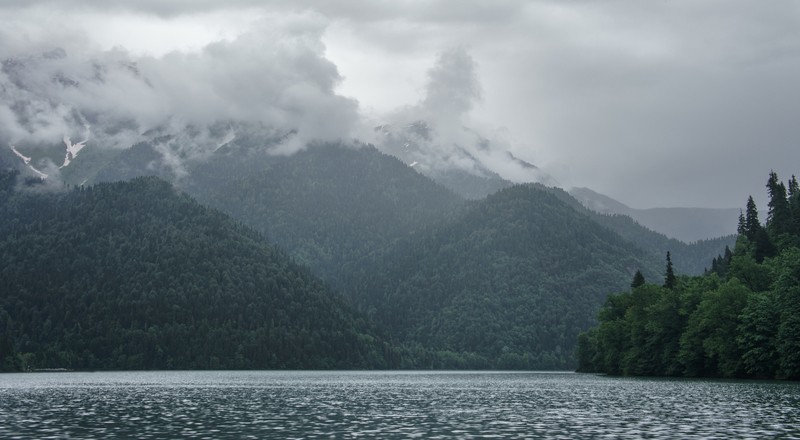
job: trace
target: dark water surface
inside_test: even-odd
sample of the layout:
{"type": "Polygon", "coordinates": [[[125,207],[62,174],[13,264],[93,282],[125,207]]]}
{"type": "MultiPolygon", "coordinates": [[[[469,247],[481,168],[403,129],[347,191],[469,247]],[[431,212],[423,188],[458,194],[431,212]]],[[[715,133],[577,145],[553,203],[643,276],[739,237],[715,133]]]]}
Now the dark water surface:
{"type": "Polygon", "coordinates": [[[148,372],[0,374],[0,438],[435,438],[800,438],[800,383],[607,378],[573,373],[503,372],[219,372],[148,372]]]}

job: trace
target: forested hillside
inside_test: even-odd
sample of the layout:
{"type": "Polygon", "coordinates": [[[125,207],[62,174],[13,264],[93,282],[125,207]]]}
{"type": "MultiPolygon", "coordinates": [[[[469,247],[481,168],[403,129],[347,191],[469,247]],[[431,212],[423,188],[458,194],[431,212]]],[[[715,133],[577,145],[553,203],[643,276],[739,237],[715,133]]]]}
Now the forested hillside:
{"type": "MultiPolygon", "coordinates": [[[[365,259],[376,259],[401,239],[432,224],[444,221],[462,208],[464,202],[458,196],[415,171],[395,158],[366,145],[356,148],[335,144],[318,145],[288,157],[269,155],[255,145],[269,140],[240,139],[238,144],[223,148],[207,160],[192,164],[178,185],[202,203],[222,211],[263,233],[272,241],[288,251],[297,262],[308,266],[318,275],[340,288],[348,288],[344,281],[365,259]]],[[[144,174],[155,174],[175,180],[175,176],[159,162],[160,154],[146,144],[139,144],[101,172],[98,178],[102,180],[125,179],[144,174]]]]}
{"type": "Polygon", "coordinates": [[[311,147],[289,157],[268,156],[261,153],[231,154],[223,160],[207,160],[194,170],[185,190],[203,203],[221,210],[257,229],[288,251],[299,263],[309,266],[314,272],[338,287],[348,289],[344,279],[357,270],[363,259],[377,259],[398,241],[430,225],[447,220],[451,214],[461,209],[463,202],[458,196],[394,158],[366,145],[356,149],[334,144],[311,147]]]}
{"type": "MultiPolygon", "coordinates": [[[[101,181],[123,180],[142,175],[156,175],[174,181],[201,202],[221,210],[265,234],[288,251],[298,262],[308,265],[317,274],[339,287],[349,288],[347,277],[367,260],[376,259],[400,239],[438,223],[448,222],[457,217],[464,204],[463,200],[393,157],[381,153],[372,147],[351,148],[335,144],[318,145],[289,157],[264,154],[263,147],[275,141],[264,137],[247,138],[243,136],[203,161],[192,163],[184,171],[188,174],[179,178],[163,161],[162,155],[147,143],[137,144],[100,172],[96,178],[101,181]]],[[[699,274],[709,267],[711,260],[727,246],[733,247],[735,235],[687,244],[647,229],[626,216],[599,214],[586,208],[564,190],[537,185],[542,190],[552,192],[564,202],[620,235],[659,260],[669,251],[674,255],[676,271],[682,274],[699,274]]]]}
{"type": "Polygon", "coordinates": [[[278,368],[388,368],[391,349],[375,335],[375,331],[317,279],[267,243],[256,232],[176,192],[169,183],[153,178],[140,178],[127,183],[104,184],[55,192],[45,191],[36,184],[24,188],[13,173],[0,173],[0,340],[0,368],[7,370],[40,368],[109,369],[278,368]]]}
{"type": "Polygon", "coordinates": [[[699,275],[709,268],[713,258],[723,252],[726,246],[733,247],[737,236],[731,235],[688,243],[683,242],[647,228],[627,215],[619,214],[604,214],[586,207],[568,192],[558,188],[545,188],[573,208],[588,215],[596,222],[612,230],[631,243],[649,253],[652,258],[662,260],[668,251],[673,255],[674,267],[677,273],[689,275],[699,275]]]}
{"type": "Polygon", "coordinates": [[[698,275],[709,269],[712,259],[723,252],[726,247],[733,247],[736,241],[736,235],[725,236],[712,239],[701,240],[688,244],[650,230],[636,222],[628,216],[616,214],[607,215],[593,213],[593,219],[599,223],[611,229],[639,247],[648,251],[654,257],[662,258],[669,251],[673,257],[675,271],[680,274],[691,275],[698,275]]]}
{"type": "Polygon", "coordinates": [[[691,208],[683,207],[638,209],[632,208],[607,196],[595,192],[587,188],[573,188],[568,192],[588,208],[601,214],[626,216],[649,229],[679,240],[685,243],[690,243],[723,236],[733,235],[735,232],[738,209],[703,208],[691,208]]]}
{"type": "Polygon", "coordinates": [[[654,279],[648,284],[641,278],[634,280],[629,291],[609,296],[599,315],[600,325],[579,337],[579,370],[613,374],[770,378],[800,379],[800,188],[794,175],[785,186],[772,172],[767,183],[770,200],[766,223],[762,226],[753,198],[748,199],[745,215],[739,218],[739,236],[734,250],[716,257],[707,275],[695,277],[674,277],[669,262],[666,280],[654,279]]]}
{"type": "Polygon", "coordinates": [[[260,231],[345,294],[408,349],[404,367],[566,368],[574,365],[574,341],[578,333],[595,323],[595,315],[607,292],[623,288],[637,268],[656,277],[664,254],[669,250],[680,256],[679,273],[698,273],[711,265],[711,259],[724,250],[724,241],[688,245],[648,230],[625,217],[610,217],[591,212],[562,190],[535,185],[510,188],[483,200],[466,202],[398,160],[367,146],[357,149],[334,144],[318,145],[288,157],[267,155],[257,146],[269,140],[242,138],[187,168],[180,178],[160,161],[160,154],[147,144],[138,144],[99,177],[112,178],[116,169],[123,178],[147,172],[169,178],[197,198],[260,231]]]}
{"type": "Polygon", "coordinates": [[[355,289],[357,302],[373,317],[408,346],[429,347],[435,350],[449,352],[451,367],[536,368],[565,368],[573,365],[575,340],[579,332],[593,324],[596,311],[609,291],[619,289],[638,268],[653,275],[657,269],[647,254],[561,201],[558,197],[533,185],[511,187],[472,205],[454,221],[435,230],[404,242],[384,261],[363,269],[362,284],[355,289]]]}

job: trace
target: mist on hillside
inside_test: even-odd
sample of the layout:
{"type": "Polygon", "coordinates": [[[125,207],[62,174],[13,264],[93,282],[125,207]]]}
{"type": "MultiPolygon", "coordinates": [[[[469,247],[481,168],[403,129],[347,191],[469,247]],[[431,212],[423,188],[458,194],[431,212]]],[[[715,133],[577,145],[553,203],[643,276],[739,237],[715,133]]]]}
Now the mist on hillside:
{"type": "Polygon", "coordinates": [[[263,149],[269,154],[290,155],[309,146],[331,142],[357,144],[354,140],[371,143],[423,173],[434,176],[455,170],[470,175],[520,182],[539,181],[547,177],[541,170],[512,156],[508,140],[495,130],[477,128],[469,119],[469,112],[481,99],[481,89],[475,62],[463,47],[442,52],[429,71],[423,98],[416,105],[397,109],[387,114],[362,114],[358,102],[335,91],[342,78],[335,64],[326,58],[322,37],[325,25],[312,17],[298,17],[279,26],[257,27],[230,41],[213,42],[197,52],[174,51],[162,56],[136,56],[122,49],[100,50],[69,40],[54,48],[11,39],[0,51],[0,142],[18,156],[33,157],[30,167],[39,175],[57,179],[58,171],[76,161],[81,152],[68,150],[72,144],[97,150],[118,151],[148,140],[161,155],[161,161],[176,177],[187,174],[186,162],[203,160],[223,146],[244,136],[261,140],[263,149]]]}

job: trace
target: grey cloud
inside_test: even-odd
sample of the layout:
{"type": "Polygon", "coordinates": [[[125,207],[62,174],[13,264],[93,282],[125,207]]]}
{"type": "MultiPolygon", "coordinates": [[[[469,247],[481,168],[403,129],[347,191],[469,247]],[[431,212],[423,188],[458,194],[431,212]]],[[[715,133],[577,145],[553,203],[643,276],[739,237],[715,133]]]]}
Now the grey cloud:
{"type": "MultiPolygon", "coordinates": [[[[466,66],[440,74],[453,74],[452,85],[424,89],[419,103],[385,118],[397,129],[425,118],[440,141],[432,147],[439,163],[468,168],[481,160],[504,172],[504,150],[553,172],[563,184],[593,187],[638,208],[661,205],[739,206],[748,193],[762,193],[764,176],[773,167],[782,177],[798,172],[800,130],[795,120],[800,111],[800,89],[795,85],[800,74],[800,3],[793,1],[708,0],[679,2],[522,0],[360,1],[163,1],[9,0],[0,4],[0,11],[74,10],[156,15],[170,17],[235,9],[282,15],[313,10],[374,53],[386,53],[380,62],[415,64],[448,47],[468,47],[474,77],[479,65],[482,95],[474,95],[466,66]],[[510,136],[499,136],[485,127],[506,126],[510,136]],[[478,148],[483,139],[495,148],[478,148]]],[[[259,81],[250,80],[259,69],[249,66],[245,52],[259,46],[244,39],[208,48],[200,55],[178,54],[168,58],[134,60],[154,88],[174,90],[166,95],[152,94],[121,68],[109,68],[119,85],[117,98],[105,100],[95,113],[117,115],[147,126],[178,108],[191,108],[186,117],[199,120],[213,119],[215,113],[259,115],[281,126],[294,126],[336,138],[356,119],[356,103],[333,93],[339,76],[319,45],[324,25],[298,24],[301,37],[281,47],[265,42],[268,54],[255,54],[258,63],[288,65],[292,75],[275,66],[266,67],[259,81]],[[124,90],[135,90],[138,98],[120,107],[124,90]],[[198,70],[185,81],[177,79],[184,70],[198,70]],[[261,91],[248,92],[247,84],[259,84],[261,91]],[[234,70],[223,75],[225,65],[234,70]]],[[[6,26],[30,32],[0,31],[3,53],[27,45],[40,52],[48,48],[35,43],[42,29],[26,29],[15,20],[6,26]]],[[[81,36],[54,28],[72,60],[81,57],[81,36]]],[[[70,112],[41,103],[45,115],[37,126],[57,127],[58,120],[69,120],[70,112]]],[[[0,102],[0,120],[6,127],[15,110],[0,102]]],[[[16,136],[30,132],[29,127],[14,126],[16,136]]],[[[97,85],[95,92],[100,97],[104,87],[97,85]]]]}
{"type": "Polygon", "coordinates": [[[204,12],[210,12],[233,8],[244,8],[262,5],[263,3],[256,0],[241,0],[225,2],[206,0],[173,0],[169,1],[149,0],[6,0],[0,5],[0,9],[13,10],[18,10],[38,8],[72,11],[97,11],[113,13],[126,12],[132,12],[150,14],[167,17],[204,12]]]}
{"type": "Polygon", "coordinates": [[[454,170],[464,171],[478,176],[487,177],[497,174],[512,181],[523,182],[540,181],[547,177],[540,170],[516,159],[510,154],[511,144],[499,131],[478,126],[470,121],[469,113],[482,98],[476,63],[464,48],[456,48],[440,53],[433,67],[428,70],[425,94],[417,105],[403,108],[383,118],[389,124],[380,126],[374,133],[373,141],[381,148],[399,157],[420,171],[434,176],[454,170]]]}
{"type": "Polygon", "coordinates": [[[788,177],[800,161],[800,130],[793,118],[800,110],[800,89],[794,85],[800,72],[800,3],[787,1],[763,3],[717,0],[700,2],[577,1],[573,2],[544,1],[509,7],[512,15],[501,14],[471,21],[425,20],[420,16],[401,15],[391,26],[371,24],[358,28],[363,39],[395,51],[423,52],[442,45],[460,44],[470,48],[471,55],[481,65],[484,105],[473,109],[495,125],[505,125],[514,132],[513,154],[553,171],[562,183],[593,187],[638,207],[665,205],[739,206],[748,193],[761,193],[764,175],[772,168],[788,177]]]}
{"type": "Polygon", "coordinates": [[[317,11],[333,19],[343,19],[361,22],[405,20],[411,22],[484,22],[488,21],[503,22],[520,13],[529,2],[522,0],[436,0],[424,1],[372,0],[367,2],[359,0],[232,0],[226,1],[208,0],[7,0],[0,5],[0,9],[52,8],[68,10],[88,10],[108,12],[128,12],[150,14],[167,17],[235,9],[257,9],[282,12],[291,11],[317,11]]]}
{"type": "MultiPolygon", "coordinates": [[[[226,121],[264,125],[279,133],[295,132],[290,144],[279,146],[279,152],[288,153],[304,147],[307,142],[315,140],[348,139],[358,116],[358,102],[335,94],[334,88],[341,79],[335,65],[324,57],[324,47],[320,40],[326,22],[315,15],[302,15],[277,23],[265,23],[233,41],[210,44],[198,53],[173,52],[161,57],[135,57],[122,50],[84,52],[74,47],[59,48],[46,53],[22,56],[6,54],[19,52],[13,47],[3,47],[0,56],[4,61],[0,81],[0,132],[5,142],[25,147],[57,144],[64,134],[75,136],[89,126],[91,131],[90,145],[113,148],[126,148],[144,133],[154,130],[176,133],[191,127],[211,125],[226,121]]],[[[217,146],[217,139],[200,136],[185,144],[178,157],[201,155],[217,146]]]]}
{"type": "Polygon", "coordinates": [[[465,49],[461,48],[443,52],[439,57],[435,65],[428,72],[428,80],[425,97],[420,106],[428,113],[435,114],[441,118],[448,117],[460,119],[472,109],[475,102],[481,99],[481,90],[477,75],[475,62],[465,49]]]}
{"type": "MultiPolygon", "coordinates": [[[[617,13],[602,16],[603,30],[612,37],[621,32],[620,45],[591,46],[562,40],[544,57],[531,59],[526,74],[550,88],[532,92],[544,110],[536,122],[547,144],[564,152],[562,160],[570,163],[577,174],[590,174],[584,182],[600,182],[610,191],[640,206],[693,204],[711,206],[739,206],[747,193],[760,192],[769,167],[789,167],[800,160],[795,144],[800,131],[787,117],[800,111],[800,91],[790,78],[800,73],[800,57],[785,48],[800,47],[797,18],[777,17],[797,10],[795,6],[752,8],[740,2],[714,4],[642,10],[630,17],[617,13]],[[635,43],[624,44],[629,35],[645,35],[656,49],[640,53],[635,43]],[[785,49],[768,57],[769,47],[785,49]],[[652,25],[651,32],[640,28],[652,25]]],[[[784,176],[794,170],[782,169],[784,176]]]]}

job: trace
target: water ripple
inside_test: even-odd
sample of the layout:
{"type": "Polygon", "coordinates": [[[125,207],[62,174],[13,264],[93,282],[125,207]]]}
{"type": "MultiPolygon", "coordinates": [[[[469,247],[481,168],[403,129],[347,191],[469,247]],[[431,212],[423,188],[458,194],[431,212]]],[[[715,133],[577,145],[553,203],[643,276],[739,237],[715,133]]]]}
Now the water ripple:
{"type": "Polygon", "coordinates": [[[705,381],[607,378],[589,375],[548,373],[384,372],[124,372],[112,373],[0,374],[0,438],[105,438],[110,437],[163,438],[306,438],[413,438],[450,439],[497,438],[541,438],[800,438],[800,383],[705,381]]]}

